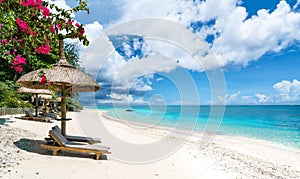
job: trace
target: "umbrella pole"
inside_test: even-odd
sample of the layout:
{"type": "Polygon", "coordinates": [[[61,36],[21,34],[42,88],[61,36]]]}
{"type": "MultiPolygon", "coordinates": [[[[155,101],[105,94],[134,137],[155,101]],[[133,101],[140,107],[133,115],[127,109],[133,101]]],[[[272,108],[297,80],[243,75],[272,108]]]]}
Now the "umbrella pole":
{"type": "Polygon", "coordinates": [[[36,118],[38,115],[38,94],[34,94],[36,95],[35,98],[35,106],[36,118]]]}
{"type": "Polygon", "coordinates": [[[61,101],[62,105],[61,118],[61,126],[62,130],[61,131],[63,136],[66,136],[66,86],[63,82],[61,92],[62,92],[62,96],[61,101]]]}

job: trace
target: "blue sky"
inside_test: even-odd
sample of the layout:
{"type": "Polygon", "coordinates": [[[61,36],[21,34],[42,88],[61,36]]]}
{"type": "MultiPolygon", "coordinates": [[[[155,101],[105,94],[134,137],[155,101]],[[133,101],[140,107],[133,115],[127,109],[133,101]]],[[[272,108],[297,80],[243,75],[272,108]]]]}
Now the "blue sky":
{"type": "MultiPolygon", "coordinates": [[[[300,1],[294,0],[281,1],[277,0],[260,1],[246,0],[209,0],[205,1],[175,0],[167,0],[163,1],[153,0],[134,1],[128,0],[89,0],[91,14],[81,13],[75,14],[75,19],[81,23],[86,24],[86,30],[88,38],[91,42],[90,46],[83,49],[81,61],[86,70],[96,78],[102,88],[96,95],[96,99],[99,104],[121,103],[142,104],[154,103],[181,104],[209,104],[226,102],[226,104],[300,104],[300,52],[299,45],[300,35],[299,31],[300,23],[300,1]],[[203,66],[199,65],[183,48],[159,39],[149,39],[139,34],[132,34],[106,35],[110,29],[122,23],[144,18],[156,18],[165,19],[179,24],[186,28],[191,33],[205,40],[223,72],[226,85],[224,94],[213,99],[211,90],[218,90],[212,89],[206,73],[210,73],[215,69],[210,64],[202,63],[203,66]],[[115,48],[108,57],[101,48],[115,48]],[[105,44],[109,47],[102,46],[97,43],[105,44]],[[188,73],[192,80],[188,79],[188,73]]],[[[55,2],[66,8],[74,5],[72,0],[65,1],[61,0],[55,2]]],[[[169,34],[179,39],[184,38],[169,27],[165,27],[169,34]]],[[[84,93],[81,97],[82,102],[89,103],[84,98],[84,93]]]]}

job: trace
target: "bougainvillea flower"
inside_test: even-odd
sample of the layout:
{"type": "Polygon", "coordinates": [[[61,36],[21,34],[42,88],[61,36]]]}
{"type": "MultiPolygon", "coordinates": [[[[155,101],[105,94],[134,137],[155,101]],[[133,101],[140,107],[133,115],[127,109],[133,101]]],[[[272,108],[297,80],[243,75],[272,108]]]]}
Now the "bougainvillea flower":
{"type": "Polygon", "coordinates": [[[45,75],[42,75],[41,78],[41,83],[44,84],[47,82],[47,79],[45,75]]]}
{"type": "Polygon", "coordinates": [[[50,52],[50,46],[47,44],[42,44],[42,45],[38,47],[38,50],[37,48],[38,53],[45,54],[49,54],[50,52]]]}
{"type": "Polygon", "coordinates": [[[19,18],[17,18],[16,22],[18,26],[22,29],[23,32],[25,32],[27,28],[27,22],[25,21],[23,21],[19,18]]]}
{"type": "Polygon", "coordinates": [[[82,27],[78,29],[79,32],[82,36],[85,32],[85,31],[83,27],[82,27]]]}
{"type": "Polygon", "coordinates": [[[54,26],[50,26],[51,31],[55,34],[56,34],[56,30],[55,30],[54,26]]]}

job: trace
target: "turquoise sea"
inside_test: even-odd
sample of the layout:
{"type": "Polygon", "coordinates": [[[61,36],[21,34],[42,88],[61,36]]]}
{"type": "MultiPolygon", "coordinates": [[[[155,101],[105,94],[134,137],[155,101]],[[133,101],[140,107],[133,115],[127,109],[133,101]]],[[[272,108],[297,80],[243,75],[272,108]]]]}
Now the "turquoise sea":
{"type": "Polygon", "coordinates": [[[156,106],[152,107],[146,106],[117,107],[107,106],[99,106],[96,108],[108,111],[108,115],[130,121],[142,122],[151,124],[164,126],[177,127],[185,129],[193,129],[200,132],[204,130],[207,132],[212,132],[217,129],[217,133],[221,134],[242,136],[270,141],[290,147],[300,148],[300,105],[268,106],[236,106],[216,107],[218,112],[218,108],[225,110],[222,118],[217,118],[221,115],[211,111],[211,106],[156,106]],[[133,111],[128,111],[129,109],[133,111]]]}

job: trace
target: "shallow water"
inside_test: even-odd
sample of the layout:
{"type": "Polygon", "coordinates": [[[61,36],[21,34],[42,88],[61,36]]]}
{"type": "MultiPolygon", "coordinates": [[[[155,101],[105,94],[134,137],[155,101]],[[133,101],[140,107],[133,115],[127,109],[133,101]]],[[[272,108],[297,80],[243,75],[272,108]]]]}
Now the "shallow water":
{"type": "MultiPolygon", "coordinates": [[[[214,112],[212,113],[210,106],[157,106],[153,107],[145,106],[131,106],[130,108],[106,106],[98,106],[98,109],[104,110],[108,110],[108,115],[119,118],[124,120],[148,123],[154,125],[158,125],[181,128],[185,129],[210,132],[216,132],[220,134],[223,134],[240,136],[266,140],[293,147],[300,148],[300,105],[290,106],[284,105],[286,106],[226,106],[224,109],[224,115],[214,112]],[[128,109],[132,109],[134,111],[125,111],[128,109]]],[[[216,111],[222,111],[222,107],[215,107],[216,111]]]]}

